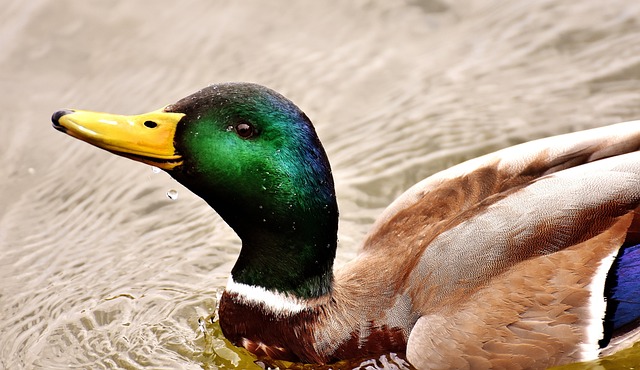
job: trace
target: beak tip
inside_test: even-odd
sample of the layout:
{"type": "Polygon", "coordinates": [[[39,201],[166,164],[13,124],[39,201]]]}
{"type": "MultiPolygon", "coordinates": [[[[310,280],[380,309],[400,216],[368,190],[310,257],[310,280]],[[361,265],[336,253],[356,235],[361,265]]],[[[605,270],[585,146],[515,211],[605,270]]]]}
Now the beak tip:
{"type": "Polygon", "coordinates": [[[61,127],[59,120],[64,116],[69,114],[74,113],[74,111],[69,109],[63,109],[65,110],[60,110],[55,112],[52,116],[51,119],[54,127],[59,128],[57,127],[61,127]]]}

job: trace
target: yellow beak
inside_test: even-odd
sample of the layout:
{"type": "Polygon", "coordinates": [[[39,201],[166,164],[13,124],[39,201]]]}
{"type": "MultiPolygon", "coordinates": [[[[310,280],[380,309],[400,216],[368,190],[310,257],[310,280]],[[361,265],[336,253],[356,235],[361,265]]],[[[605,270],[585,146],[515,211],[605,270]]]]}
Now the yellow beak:
{"type": "Polygon", "coordinates": [[[53,127],[83,141],[122,156],[167,170],[171,170],[182,163],[182,158],[173,145],[177,124],[185,114],[165,112],[161,109],[156,111],[138,115],[127,116],[78,110],[65,110],[56,112],[52,117],[53,127]]]}

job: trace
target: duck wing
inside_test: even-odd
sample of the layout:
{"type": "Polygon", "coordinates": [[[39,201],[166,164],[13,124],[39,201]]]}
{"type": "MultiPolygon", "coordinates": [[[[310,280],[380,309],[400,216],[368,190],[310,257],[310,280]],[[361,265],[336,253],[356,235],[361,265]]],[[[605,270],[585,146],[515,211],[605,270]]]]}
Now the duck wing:
{"type": "Polygon", "coordinates": [[[638,303],[640,254],[635,246],[640,244],[640,223],[637,217],[640,201],[640,121],[635,121],[525,143],[471,160],[430,177],[413,187],[392,204],[377,222],[365,245],[365,254],[374,255],[392,250],[392,258],[404,258],[402,280],[396,282],[400,292],[410,297],[418,318],[409,337],[407,356],[416,368],[475,368],[520,366],[534,368],[593,358],[638,336],[638,303]]]}
{"type": "Polygon", "coordinates": [[[394,201],[378,218],[363,245],[364,250],[380,248],[387,249],[390,243],[385,243],[385,236],[407,221],[430,221],[422,224],[441,224],[467,210],[477,208],[479,203],[493,196],[502,196],[541,177],[566,169],[602,159],[640,150],[640,121],[631,121],[604,127],[541,139],[510,147],[467,161],[435,174],[414,185],[394,201]]]}

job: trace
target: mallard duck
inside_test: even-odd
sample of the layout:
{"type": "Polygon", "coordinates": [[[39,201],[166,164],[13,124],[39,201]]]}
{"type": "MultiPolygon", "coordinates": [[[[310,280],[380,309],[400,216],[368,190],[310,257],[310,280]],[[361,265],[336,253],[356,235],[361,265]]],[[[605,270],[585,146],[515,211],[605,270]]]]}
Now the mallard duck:
{"type": "Polygon", "coordinates": [[[366,237],[359,257],[334,272],[333,265],[337,244],[338,212],[330,163],[310,120],[294,103],[268,88],[247,83],[230,83],[210,86],[159,110],[131,117],[77,110],[62,110],[52,114],[53,128],[110,152],[161,168],[208,203],[239,236],[243,244],[220,303],[219,314],[222,331],[230,341],[260,356],[324,365],[341,359],[371,357],[388,352],[404,353],[415,368],[540,368],[597,357],[618,350],[639,338],[640,308],[640,151],[640,120],[528,142],[471,160],[435,174],[410,188],[385,210],[366,237]]]}

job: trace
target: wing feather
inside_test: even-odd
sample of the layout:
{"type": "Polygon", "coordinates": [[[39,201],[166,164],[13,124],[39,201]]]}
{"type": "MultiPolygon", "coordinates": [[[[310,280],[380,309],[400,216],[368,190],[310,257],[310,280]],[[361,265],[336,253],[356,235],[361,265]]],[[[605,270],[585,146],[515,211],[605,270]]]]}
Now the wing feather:
{"type": "Polygon", "coordinates": [[[440,221],[478,205],[488,197],[498,194],[506,194],[512,189],[517,188],[537,178],[566,169],[602,159],[640,150],[640,121],[631,121],[604,127],[541,139],[514,146],[467,161],[435,174],[416,184],[395,200],[378,218],[363,246],[366,249],[379,247],[384,249],[386,245],[384,235],[397,226],[397,222],[403,223],[413,213],[416,217],[434,222],[440,221]]]}

